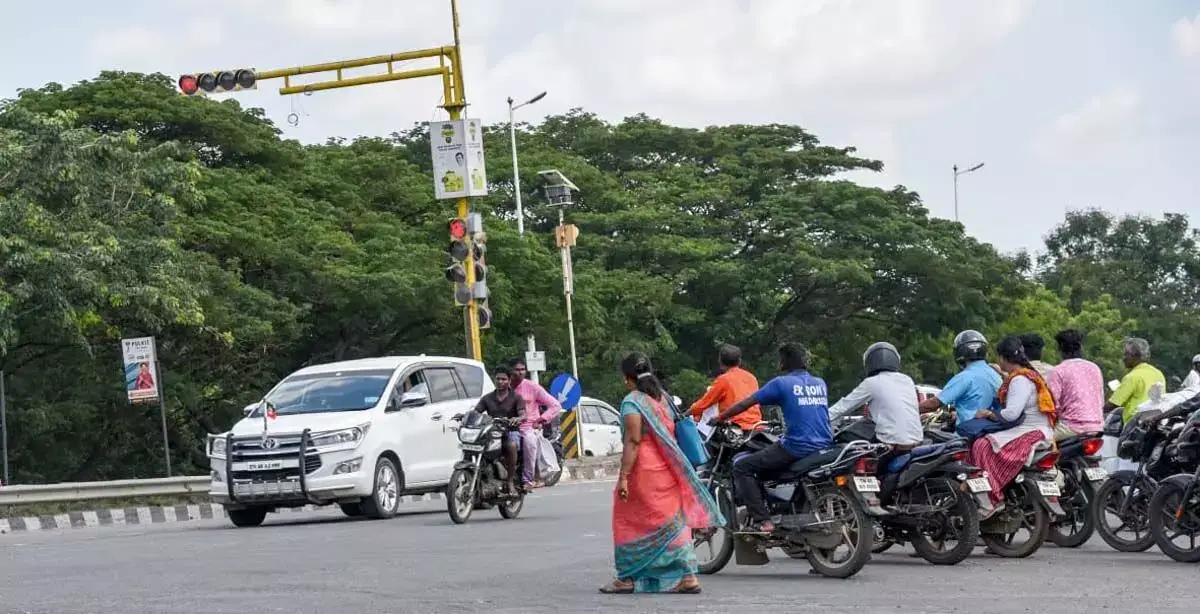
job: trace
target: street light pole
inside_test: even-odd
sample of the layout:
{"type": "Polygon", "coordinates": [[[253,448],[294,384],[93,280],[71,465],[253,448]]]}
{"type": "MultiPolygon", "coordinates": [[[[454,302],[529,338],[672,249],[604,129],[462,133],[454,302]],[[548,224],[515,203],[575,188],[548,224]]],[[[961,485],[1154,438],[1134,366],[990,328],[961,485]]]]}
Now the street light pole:
{"type": "Polygon", "coordinates": [[[976,171],[983,167],[985,163],[981,162],[973,166],[964,170],[960,171],[957,164],[953,165],[952,168],[954,175],[954,218],[956,222],[959,222],[959,209],[958,186],[958,177],[961,175],[976,171]]]}
{"type": "Polygon", "coordinates": [[[507,100],[509,108],[509,120],[512,162],[513,170],[513,181],[518,232],[520,236],[524,234],[524,227],[523,210],[518,163],[517,146],[514,115],[515,110],[527,105],[533,104],[545,97],[548,92],[544,91],[525,102],[514,106],[514,100],[511,96],[507,100]]]}

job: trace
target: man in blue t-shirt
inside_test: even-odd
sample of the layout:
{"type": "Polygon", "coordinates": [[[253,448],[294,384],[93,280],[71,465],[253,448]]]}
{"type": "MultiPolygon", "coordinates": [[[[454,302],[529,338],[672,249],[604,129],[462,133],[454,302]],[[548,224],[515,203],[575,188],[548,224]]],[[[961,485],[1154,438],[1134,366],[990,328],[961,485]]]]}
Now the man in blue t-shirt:
{"type": "Polygon", "coordinates": [[[781,375],[771,380],[752,395],[729,408],[713,419],[713,423],[724,422],[756,405],[777,405],[781,408],[786,429],[784,437],[774,445],[739,460],[733,465],[734,490],[746,504],[750,517],[752,531],[771,533],[775,527],[770,521],[770,514],[764,502],[760,480],[764,476],[784,470],[796,461],[829,448],[832,444],[833,435],[829,424],[827,387],[825,381],[808,372],[808,351],[801,344],[787,343],[779,348],[781,375]]]}
{"type": "Polygon", "coordinates": [[[988,342],[982,334],[973,330],[966,330],[956,336],[954,343],[954,356],[956,361],[963,369],[953,376],[938,395],[925,400],[920,405],[921,412],[926,413],[936,410],[943,406],[954,406],[956,417],[956,426],[961,427],[965,422],[974,419],[977,411],[992,408],[1002,381],[1000,374],[987,362],[988,342]]]}

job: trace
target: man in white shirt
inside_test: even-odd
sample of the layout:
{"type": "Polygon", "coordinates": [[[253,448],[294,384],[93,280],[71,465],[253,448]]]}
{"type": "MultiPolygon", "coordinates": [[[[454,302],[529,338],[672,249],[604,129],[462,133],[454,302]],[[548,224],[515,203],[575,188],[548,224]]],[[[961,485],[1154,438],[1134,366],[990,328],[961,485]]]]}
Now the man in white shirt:
{"type": "Polygon", "coordinates": [[[876,440],[893,446],[893,452],[880,459],[881,472],[888,461],[896,455],[904,453],[921,444],[924,434],[918,410],[916,384],[910,377],[900,372],[901,358],[895,346],[886,342],[878,342],[870,346],[863,355],[863,361],[867,376],[854,390],[830,407],[829,412],[831,422],[866,404],[869,414],[875,425],[876,440]]]}
{"type": "Polygon", "coordinates": [[[1192,368],[1182,383],[1181,390],[1186,389],[1200,387],[1200,354],[1196,354],[1192,359],[1192,368]]]}

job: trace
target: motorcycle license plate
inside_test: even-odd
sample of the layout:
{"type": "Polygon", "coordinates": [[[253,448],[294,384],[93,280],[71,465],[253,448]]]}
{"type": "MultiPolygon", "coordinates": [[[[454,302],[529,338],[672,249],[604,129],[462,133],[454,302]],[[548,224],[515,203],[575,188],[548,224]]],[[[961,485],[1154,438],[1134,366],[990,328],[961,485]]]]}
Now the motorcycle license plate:
{"type": "Polygon", "coordinates": [[[1046,496],[1058,496],[1062,493],[1055,482],[1039,481],[1035,483],[1041,495],[1046,496]]]}
{"type": "Polygon", "coordinates": [[[880,485],[878,479],[874,477],[869,477],[856,476],[854,479],[854,485],[856,490],[860,492],[880,492],[880,485]]]}
{"type": "Polygon", "coordinates": [[[990,492],[992,489],[989,482],[986,478],[981,477],[979,478],[971,478],[966,481],[968,487],[972,493],[981,493],[990,492]]]}
{"type": "Polygon", "coordinates": [[[1087,479],[1095,482],[1104,481],[1108,475],[1105,469],[1096,467],[1098,468],[1085,468],[1084,473],[1087,479]]]}
{"type": "Polygon", "coordinates": [[[460,448],[467,451],[480,452],[484,451],[484,446],[479,444],[470,444],[460,443],[460,448]]]}

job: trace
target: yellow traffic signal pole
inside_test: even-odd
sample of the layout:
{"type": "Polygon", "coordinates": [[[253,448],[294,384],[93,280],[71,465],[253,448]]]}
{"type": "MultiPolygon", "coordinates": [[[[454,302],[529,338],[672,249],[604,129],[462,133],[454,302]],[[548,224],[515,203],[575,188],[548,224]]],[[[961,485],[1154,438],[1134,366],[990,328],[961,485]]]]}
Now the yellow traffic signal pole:
{"type": "MultiPolygon", "coordinates": [[[[283,78],[284,84],[278,92],[282,95],[288,95],[434,76],[442,76],[444,107],[452,119],[460,119],[466,106],[462,69],[457,0],[450,0],[455,45],[348,60],[257,72],[257,80],[283,78]],[[426,58],[439,58],[439,67],[395,72],[394,63],[426,58]],[[343,78],[343,70],[386,64],[389,71],[385,74],[343,78]],[[291,77],[324,72],[337,72],[334,80],[308,84],[292,85],[291,77]]],[[[468,353],[476,360],[482,360],[482,354],[477,303],[472,299],[465,310],[464,315],[468,353]]],[[[467,288],[474,288],[475,278],[474,255],[472,248],[464,262],[467,288]]],[[[464,197],[457,201],[457,216],[465,220],[469,213],[469,199],[464,197]]]]}

